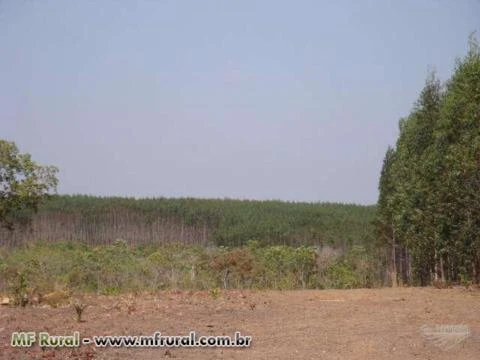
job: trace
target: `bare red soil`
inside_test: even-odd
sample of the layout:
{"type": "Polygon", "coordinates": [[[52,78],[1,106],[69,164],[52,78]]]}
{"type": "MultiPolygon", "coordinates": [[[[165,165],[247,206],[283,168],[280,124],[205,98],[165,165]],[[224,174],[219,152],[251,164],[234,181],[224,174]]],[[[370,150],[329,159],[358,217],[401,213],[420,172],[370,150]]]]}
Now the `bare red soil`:
{"type": "Polygon", "coordinates": [[[165,358],[188,359],[436,359],[480,359],[480,291],[461,288],[447,289],[419,288],[399,288],[395,289],[327,290],[311,291],[223,291],[216,297],[207,292],[169,291],[150,294],[111,296],[85,296],[82,301],[88,304],[83,316],[84,322],[77,323],[72,305],[55,308],[40,305],[23,307],[0,306],[0,359],[161,359],[165,358]],[[252,347],[239,349],[204,348],[100,348],[84,345],[74,349],[42,349],[37,345],[27,348],[13,348],[10,344],[12,331],[46,331],[53,335],[69,335],[78,330],[83,338],[98,335],[151,335],[157,330],[166,335],[185,335],[193,329],[199,335],[233,335],[236,330],[253,337],[252,347]],[[426,336],[422,326],[433,327],[437,325],[466,325],[470,330],[470,336],[454,346],[445,346],[445,341],[426,336]]]}

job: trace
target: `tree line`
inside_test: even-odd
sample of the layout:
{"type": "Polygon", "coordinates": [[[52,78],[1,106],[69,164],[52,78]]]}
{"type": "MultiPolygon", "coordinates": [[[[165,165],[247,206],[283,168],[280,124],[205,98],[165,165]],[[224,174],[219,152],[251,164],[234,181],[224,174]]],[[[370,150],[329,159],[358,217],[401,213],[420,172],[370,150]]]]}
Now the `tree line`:
{"type": "Polygon", "coordinates": [[[373,228],[372,223],[375,217],[375,206],[327,203],[310,203],[221,199],[171,198],[140,199],[116,197],[99,197],[79,195],[52,195],[40,205],[36,213],[27,210],[15,213],[16,230],[0,232],[0,238],[4,244],[16,245],[31,241],[79,240],[92,245],[108,244],[118,239],[123,239],[133,244],[157,243],[210,244],[218,246],[241,246],[254,239],[264,245],[327,245],[345,249],[355,245],[373,244],[373,228]]]}
{"type": "Polygon", "coordinates": [[[399,282],[410,284],[426,285],[435,282],[471,282],[480,283],[480,52],[477,40],[472,36],[469,42],[469,51],[465,57],[457,61],[453,74],[445,83],[441,83],[433,71],[429,76],[410,114],[399,122],[399,136],[394,147],[389,147],[386,152],[380,177],[376,224],[376,234],[379,245],[389,249],[391,281],[394,286],[399,282]]]}

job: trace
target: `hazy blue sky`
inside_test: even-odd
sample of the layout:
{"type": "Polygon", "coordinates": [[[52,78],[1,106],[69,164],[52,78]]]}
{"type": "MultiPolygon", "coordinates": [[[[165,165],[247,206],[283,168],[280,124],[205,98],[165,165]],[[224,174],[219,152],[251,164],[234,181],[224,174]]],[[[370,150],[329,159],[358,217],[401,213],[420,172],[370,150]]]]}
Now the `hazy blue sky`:
{"type": "Polygon", "coordinates": [[[0,138],[16,141],[21,151],[30,152],[37,161],[60,167],[60,193],[81,193],[101,195],[218,197],[371,203],[376,202],[379,171],[386,148],[396,141],[398,119],[408,114],[424,83],[429,66],[434,66],[443,81],[451,75],[456,57],[466,54],[468,33],[480,29],[480,0],[316,1],[46,1],[0,0],[0,138]]]}

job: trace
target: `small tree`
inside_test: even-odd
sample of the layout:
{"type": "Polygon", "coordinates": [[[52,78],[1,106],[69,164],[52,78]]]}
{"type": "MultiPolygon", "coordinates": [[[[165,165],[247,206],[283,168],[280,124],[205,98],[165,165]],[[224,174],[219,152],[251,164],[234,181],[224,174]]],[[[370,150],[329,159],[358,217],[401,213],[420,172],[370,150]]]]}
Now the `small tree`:
{"type": "Polygon", "coordinates": [[[13,230],[15,216],[19,211],[30,210],[36,211],[42,200],[52,192],[55,192],[58,181],[56,177],[58,170],[55,166],[43,166],[38,164],[32,160],[30,154],[21,154],[14,142],[0,140],[0,225],[10,230],[13,230]]]}

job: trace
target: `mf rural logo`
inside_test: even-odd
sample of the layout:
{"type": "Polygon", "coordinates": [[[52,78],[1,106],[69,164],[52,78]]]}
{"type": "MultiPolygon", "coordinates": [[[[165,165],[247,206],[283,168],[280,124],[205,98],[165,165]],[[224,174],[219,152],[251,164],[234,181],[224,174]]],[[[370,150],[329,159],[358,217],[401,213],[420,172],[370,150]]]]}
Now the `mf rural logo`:
{"type": "Polygon", "coordinates": [[[435,345],[443,350],[448,350],[463,342],[471,336],[470,326],[466,325],[440,325],[430,326],[424,325],[420,328],[424,337],[431,341],[435,345]]]}

